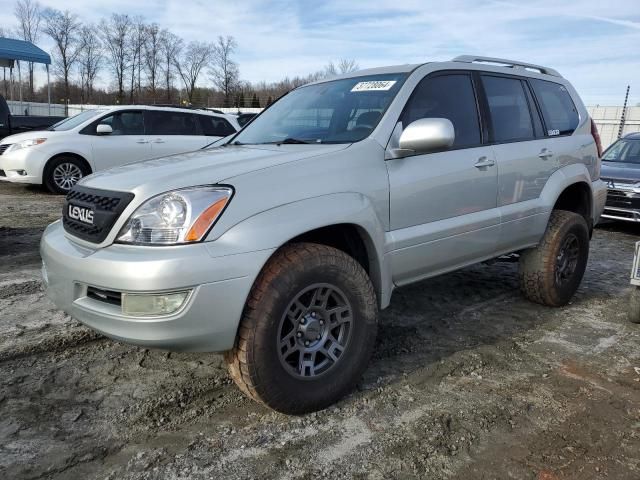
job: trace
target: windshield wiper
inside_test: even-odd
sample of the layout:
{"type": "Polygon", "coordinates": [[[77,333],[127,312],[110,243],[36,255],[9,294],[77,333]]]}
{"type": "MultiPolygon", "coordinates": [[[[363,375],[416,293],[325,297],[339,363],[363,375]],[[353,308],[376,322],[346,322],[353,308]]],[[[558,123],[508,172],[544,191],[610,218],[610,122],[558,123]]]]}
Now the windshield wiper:
{"type": "Polygon", "coordinates": [[[270,143],[279,144],[307,144],[311,143],[311,142],[299,139],[288,137],[280,141],[272,142],[270,143]]]}

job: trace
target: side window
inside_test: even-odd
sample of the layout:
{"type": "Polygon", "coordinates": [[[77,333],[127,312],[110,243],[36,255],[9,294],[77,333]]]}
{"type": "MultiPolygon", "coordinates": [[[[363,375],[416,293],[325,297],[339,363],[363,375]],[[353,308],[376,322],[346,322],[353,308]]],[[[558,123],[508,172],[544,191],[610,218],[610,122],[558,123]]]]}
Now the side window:
{"type": "Polygon", "coordinates": [[[547,129],[547,135],[551,136],[554,135],[571,134],[577,126],[579,121],[578,113],[569,93],[563,85],[552,82],[542,80],[532,79],[530,81],[541,108],[547,129]]]}
{"type": "Polygon", "coordinates": [[[475,97],[471,77],[467,74],[446,74],[433,77],[426,77],[419,83],[406,105],[400,119],[404,128],[414,121],[424,118],[448,118],[452,123],[455,130],[455,139],[453,148],[477,146],[481,144],[481,136],[475,97]]]}
{"type": "Polygon", "coordinates": [[[205,115],[198,115],[202,126],[203,135],[208,136],[216,136],[225,137],[236,132],[232,125],[225,119],[220,117],[205,115]]]}
{"type": "Polygon", "coordinates": [[[161,135],[165,136],[170,135],[202,135],[202,129],[198,119],[198,115],[181,112],[161,111],[146,111],[147,125],[147,135],[161,135]]]}
{"type": "Polygon", "coordinates": [[[521,79],[482,75],[483,86],[486,93],[492,127],[493,137],[494,142],[504,142],[533,139],[534,135],[532,120],[523,84],[521,79]]]}
{"type": "Polygon", "coordinates": [[[144,135],[144,128],[143,115],[141,111],[127,111],[123,112],[118,112],[103,118],[97,124],[106,124],[112,127],[113,132],[110,136],[125,135],[144,135]]]}

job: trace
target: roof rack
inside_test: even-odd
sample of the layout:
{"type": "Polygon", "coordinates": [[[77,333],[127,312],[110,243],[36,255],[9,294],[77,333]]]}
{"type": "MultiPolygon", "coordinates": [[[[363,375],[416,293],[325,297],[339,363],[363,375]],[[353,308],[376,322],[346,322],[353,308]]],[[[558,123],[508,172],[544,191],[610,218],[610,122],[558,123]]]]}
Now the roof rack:
{"type": "Polygon", "coordinates": [[[563,77],[556,70],[548,67],[516,61],[498,58],[478,56],[468,55],[462,55],[454,58],[452,61],[456,62],[473,63],[489,63],[510,68],[519,69],[536,70],[543,74],[560,77],[563,77]]]}

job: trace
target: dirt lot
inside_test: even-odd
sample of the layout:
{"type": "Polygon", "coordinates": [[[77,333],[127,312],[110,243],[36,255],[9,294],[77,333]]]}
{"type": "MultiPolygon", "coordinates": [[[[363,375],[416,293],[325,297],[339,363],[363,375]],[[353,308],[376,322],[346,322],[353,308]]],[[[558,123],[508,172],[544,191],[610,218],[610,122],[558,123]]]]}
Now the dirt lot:
{"type": "Polygon", "coordinates": [[[587,275],[572,306],[556,310],[529,304],[518,295],[515,264],[500,263],[477,266],[396,291],[390,308],[382,313],[379,339],[373,362],[353,394],[329,410],[302,417],[288,417],[270,411],[244,398],[229,380],[220,355],[166,353],[129,346],[104,339],[55,309],[40,288],[38,241],[44,227],[59,216],[62,199],[31,188],[0,184],[0,479],[146,479],[333,478],[409,479],[413,478],[640,479],[640,326],[628,323],[624,315],[633,248],[640,229],[612,224],[596,230],[587,275]]]}

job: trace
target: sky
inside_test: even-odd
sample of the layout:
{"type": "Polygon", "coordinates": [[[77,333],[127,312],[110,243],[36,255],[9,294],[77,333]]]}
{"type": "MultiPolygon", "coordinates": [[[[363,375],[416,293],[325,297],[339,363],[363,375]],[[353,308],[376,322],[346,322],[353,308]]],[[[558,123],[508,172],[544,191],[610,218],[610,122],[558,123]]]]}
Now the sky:
{"type": "MultiPolygon", "coordinates": [[[[141,16],[148,22],[155,22],[187,40],[214,41],[218,35],[233,35],[238,43],[235,59],[239,66],[242,79],[254,82],[279,80],[286,76],[304,75],[319,70],[330,61],[342,58],[355,59],[361,68],[443,60],[466,54],[506,58],[553,67],[573,83],[587,105],[622,105],[627,84],[631,86],[630,105],[640,102],[640,0],[487,0],[422,0],[310,0],[209,0],[39,0],[43,6],[68,9],[86,22],[96,22],[114,12],[141,16]]],[[[13,0],[0,0],[0,24],[6,28],[15,24],[13,0]]],[[[50,52],[52,44],[43,36],[38,45],[50,52]]],[[[205,74],[200,84],[209,82],[205,74]]]]}

